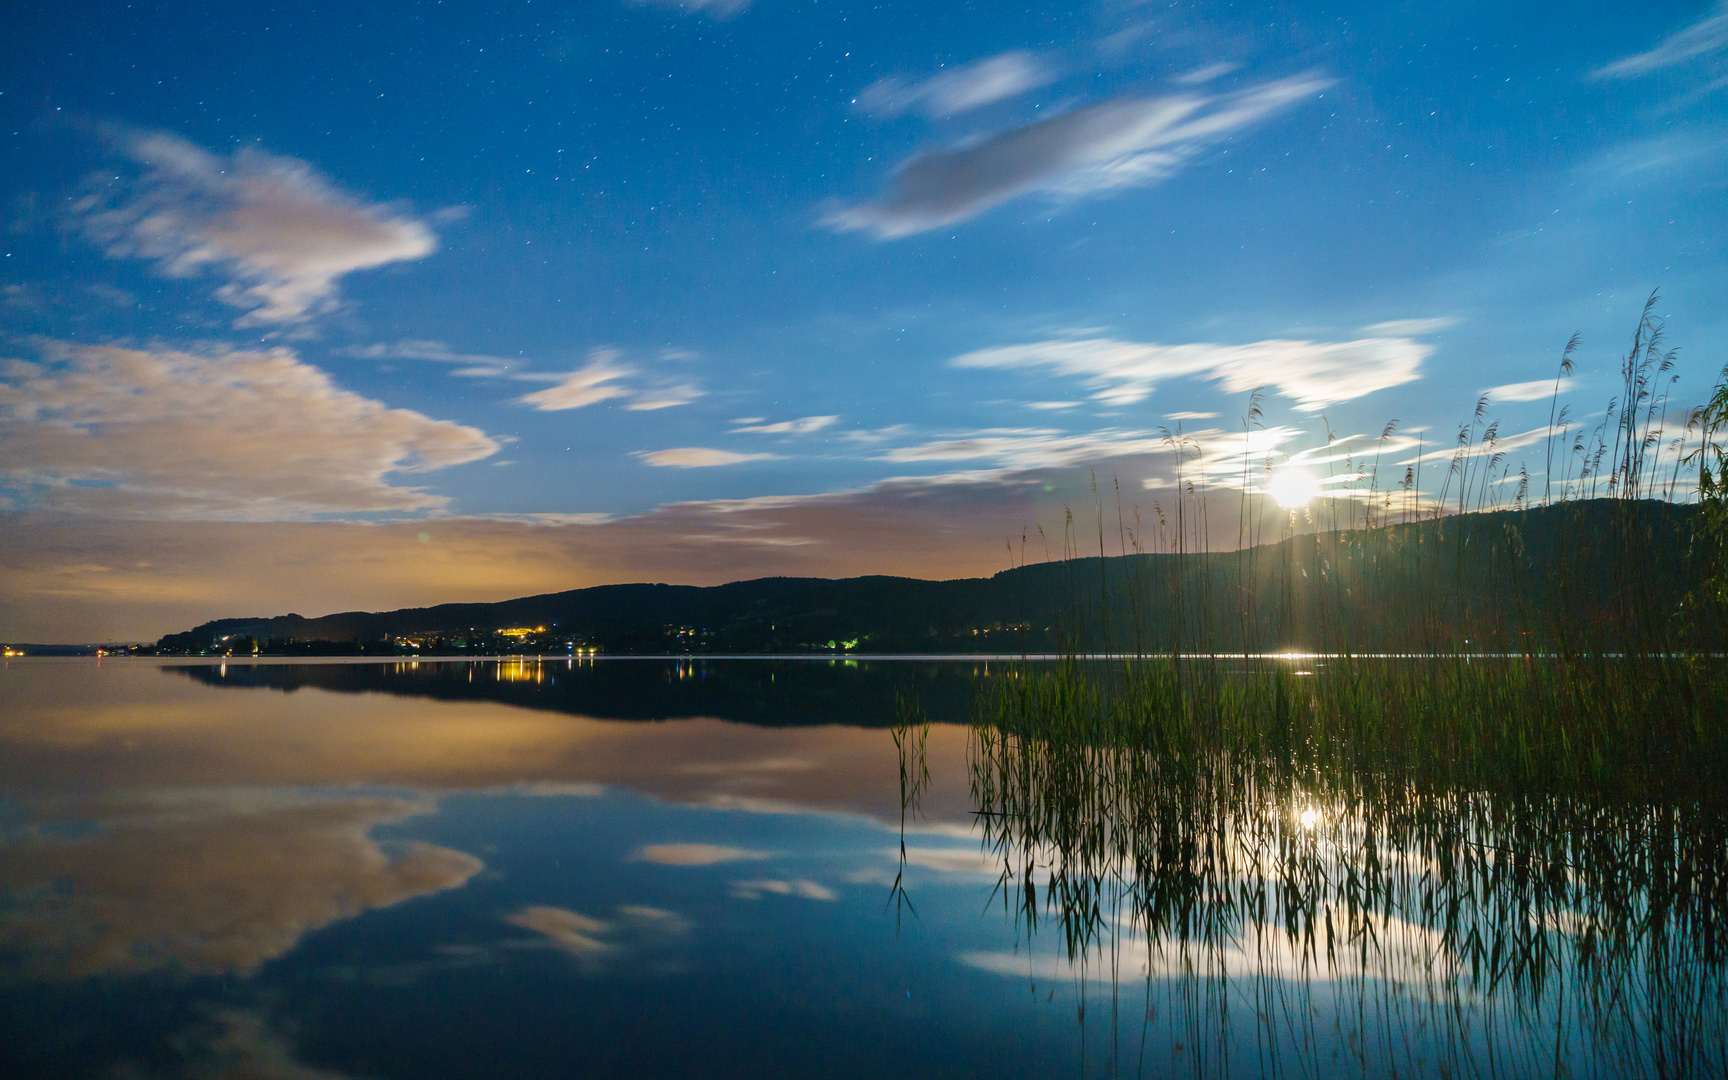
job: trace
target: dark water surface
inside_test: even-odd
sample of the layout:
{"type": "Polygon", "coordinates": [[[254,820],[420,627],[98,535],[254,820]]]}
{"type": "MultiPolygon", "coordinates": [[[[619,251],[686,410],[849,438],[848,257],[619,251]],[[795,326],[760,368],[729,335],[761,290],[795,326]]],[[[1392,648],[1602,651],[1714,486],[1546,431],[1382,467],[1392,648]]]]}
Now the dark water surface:
{"type": "Polygon", "coordinates": [[[1179,783],[1129,792],[1144,821],[1078,821],[1061,807],[1112,805],[1037,787],[1088,783],[997,752],[966,725],[973,689],[1005,668],[976,661],[528,661],[163,666],[150,661],[23,661],[0,667],[0,1074],[49,1077],[1043,1076],[1722,1075],[1723,829],[1677,806],[1512,807],[1463,791],[1389,827],[1372,809],[1288,791],[1203,805],[1179,783]],[[1592,829],[1634,874],[1605,874],[1578,832],[1592,829]],[[896,731],[896,699],[912,694],[933,726],[896,731]]]}

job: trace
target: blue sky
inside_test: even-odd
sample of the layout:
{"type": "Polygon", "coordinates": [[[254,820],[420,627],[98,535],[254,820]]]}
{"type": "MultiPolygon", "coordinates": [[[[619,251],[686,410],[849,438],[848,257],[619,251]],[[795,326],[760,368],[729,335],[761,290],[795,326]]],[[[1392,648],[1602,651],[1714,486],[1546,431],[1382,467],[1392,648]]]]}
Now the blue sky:
{"type": "Polygon", "coordinates": [[[1118,480],[1130,505],[1169,499],[1173,468],[1160,429],[1190,432],[1213,464],[1239,445],[1249,391],[1263,387],[1266,429],[1254,449],[1328,470],[1325,433],[1372,437],[1397,418],[1388,464],[1450,439],[1486,390],[1514,458],[1539,453],[1515,437],[1545,424],[1558,354],[1581,331],[1573,408],[1599,412],[1646,294],[1660,287],[1669,343],[1682,347],[1677,407],[1704,396],[1728,338],[1728,8],[1718,4],[1166,4],[1105,0],[1061,9],[790,0],[524,2],[374,4],[355,9],[12,4],[0,88],[6,252],[0,260],[0,507],[19,542],[0,574],[0,634],[155,635],[185,617],[487,598],[616,580],[716,581],[768,573],[984,573],[1006,566],[1003,538],[1061,528],[1063,504],[1090,504],[1089,473],[1118,480]]]}

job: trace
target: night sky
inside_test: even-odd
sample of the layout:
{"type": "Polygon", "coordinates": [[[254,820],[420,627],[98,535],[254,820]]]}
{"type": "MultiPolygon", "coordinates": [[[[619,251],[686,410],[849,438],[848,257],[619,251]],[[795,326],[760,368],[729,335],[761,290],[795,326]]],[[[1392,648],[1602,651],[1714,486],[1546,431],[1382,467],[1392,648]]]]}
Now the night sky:
{"type": "Polygon", "coordinates": [[[768,0],[440,2],[351,5],[7,3],[0,33],[0,213],[0,637],[17,640],[149,639],[208,618],[504,598],[612,581],[714,582],[771,574],[980,574],[1061,550],[1066,506],[1091,529],[1099,506],[1150,522],[1175,496],[1175,439],[1189,447],[1183,477],[1236,503],[1247,453],[1252,497],[1296,475],[1360,505],[1362,458],[1380,452],[1380,489],[1467,422],[1486,391],[1510,472],[1540,473],[1560,351],[1578,331],[1577,371],[1560,396],[1581,417],[1602,412],[1645,298],[1658,287],[1667,344],[1680,347],[1674,410],[1702,399],[1728,353],[1728,3],[1083,3],[1055,6],[768,0]],[[1264,418],[1243,432],[1256,387],[1264,418]]]}

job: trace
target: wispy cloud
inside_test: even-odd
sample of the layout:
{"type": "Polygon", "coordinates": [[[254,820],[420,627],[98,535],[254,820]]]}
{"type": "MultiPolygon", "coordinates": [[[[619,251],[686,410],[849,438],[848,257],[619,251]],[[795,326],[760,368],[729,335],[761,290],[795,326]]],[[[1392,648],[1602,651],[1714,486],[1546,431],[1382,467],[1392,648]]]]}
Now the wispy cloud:
{"type": "Polygon", "coordinates": [[[1362,328],[1361,332],[1375,336],[1420,336],[1449,328],[1458,324],[1460,320],[1454,317],[1428,317],[1390,320],[1376,323],[1362,328]]]}
{"type": "Polygon", "coordinates": [[[1239,68],[1239,64],[1231,62],[1217,62],[1194,69],[1176,77],[1172,80],[1181,85],[1200,85],[1214,80],[1239,68]]]}
{"type": "Polygon", "coordinates": [[[1071,111],[955,147],[921,153],[900,166],[889,190],[880,199],[832,211],[824,221],[837,231],[868,230],[881,240],[902,237],[961,221],[1017,196],[1038,192],[1062,198],[1078,198],[1118,189],[1152,185],[1174,174],[1209,147],[1256,122],[1323,91],[1333,80],[1307,73],[1224,95],[1187,94],[1144,98],[1121,97],[1071,111]]]}
{"type": "Polygon", "coordinates": [[[643,392],[634,400],[625,406],[629,411],[653,411],[688,404],[704,396],[704,391],[693,384],[680,384],[643,392]]]}
{"type": "Polygon", "coordinates": [[[672,8],[689,13],[700,13],[724,20],[739,14],[750,6],[751,0],[626,0],[634,6],[650,6],[672,8]]]}
{"type": "Polygon", "coordinates": [[[878,80],[860,93],[856,101],[861,110],[890,118],[915,110],[935,118],[959,114],[1046,85],[1055,78],[1055,71],[1030,52],[1015,49],[910,83],[894,77],[878,80]]]}
{"type": "Polygon", "coordinates": [[[660,467],[693,468],[716,467],[752,461],[773,459],[777,455],[766,453],[742,453],[712,448],[684,447],[653,451],[638,451],[633,455],[647,464],[660,467]]]}
{"type": "Polygon", "coordinates": [[[1574,382],[1571,378],[1563,378],[1558,381],[1558,388],[1555,380],[1543,379],[1503,385],[1487,389],[1485,393],[1492,402],[1510,403],[1527,402],[1537,400],[1549,400],[1557,393],[1564,394],[1570,392],[1574,382]]]}
{"type": "Polygon", "coordinates": [[[1662,68],[1671,67],[1699,57],[1728,50],[1728,0],[1721,0],[1714,13],[1691,25],[1669,35],[1648,51],[1629,56],[1598,69],[1594,73],[1597,78],[1622,78],[1642,75],[1662,68]]]}
{"type": "Polygon", "coordinates": [[[426,472],[488,457],[500,444],[475,428],[384,405],[336,386],[325,373],[285,349],[198,353],[55,344],[40,362],[14,360],[0,365],[0,473],[16,484],[52,488],[59,509],[85,508],[135,516],[283,520],[329,514],[438,509],[447,498],[388,482],[393,472],[426,472]]]}
{"type": "Polygon", "coordinates": [[[223,301],[246,310],[236,326],[296,324],[335,306],[337,280],[349,273],[430,255],[437,247],[434,233],[421,221],[339,191],[304,162],[247,147],[221,157],[170,134],[123,131],[114,139],[118,150],[144,168],[141,177],[115,181],[73,204],[85,232],[113,256],[151,259],[171,276],[188,277],[207,271],[229,278],[215,293],[223,301]]]}
{"type": "Polygon", "coordinates": [[[1161,436],[1154,432],[1107,429],[1075,435],[1049,429],[999,428],[966,433],[889,450],[880,455],[880,460],[901,463],[940,461],[988,461],[1004,469],[1030,469],[1071,465],[1129,455],[1154,453],[1164,448],[1161,436]]]}
{"type": "Polygon", "coordinates": [[[1235,393],[1269,385],[1307,411],[1316,411],[1333,402],[1349,400],[1417,379],[1421,361],[1432,351],[1430,346],[1404,337],[1376,337],[1344,342],[1319,342],[1272,339],[1241,345],[1206,343],[1167,345],[1131,342],[1105,338],[1062,339],[980,350],[954,358],[950,364],[960,368],[1041,369],[1082,379],[1095,399],[1116,406],[1134,404],[1149,396],[1159,382],[1172,378],[1200,377],[1221,383],[1225,390],[1235,393]]]}
{"type": "Polygon", "coordinates": [[[618,350],[603,348],[590,351],[589,361],[584,367],[564,374],[520,373],[511,377],[527,380],[554,380],[556,385],[515,398],[513,403],[528,405],[540,411],[560,411],[580,408],[609,400],[630,398],[625,408],[632,411],[653,411],[687,404],[703,397],[705,392],[698,386],[689,382],[660,382],[647,387],[624,383],[640,374],[638,367],[623,362],[618,350]]]}
{"type": "Polygon", "coordinates": [[[390,344],[379,344],[349,347],[347,354],[362,359],[382,360],[397,359],[430,361],[455,365],[454,374],[467,377],[503,377],[509,375],[516,369],[517,361],[485,354],[461,353],[451,349],[444,341],[408,339],[390,344]]]}
{"type": "Polygon", "coordinates": [[[780,434],[785,435],[808,434],[829,427],[838,420],[838,416],[832,415],[803,417],[798,419],[773,423],[737,421],[746,425],[733,428],[733,433],[780,434]]]}

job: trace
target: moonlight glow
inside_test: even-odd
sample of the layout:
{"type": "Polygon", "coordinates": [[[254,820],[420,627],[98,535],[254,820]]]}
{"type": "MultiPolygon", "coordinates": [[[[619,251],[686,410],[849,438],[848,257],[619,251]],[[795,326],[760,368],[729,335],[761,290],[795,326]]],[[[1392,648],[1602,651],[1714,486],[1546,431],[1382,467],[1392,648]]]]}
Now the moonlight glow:
{"type": "Polygon", "coordinates": [[[1285,468],[1274,473],[1265,490],[1283,507],[1295,509],[1306,505],[1321,494],[1320,480],[1304,468],[1285,468]]]}

